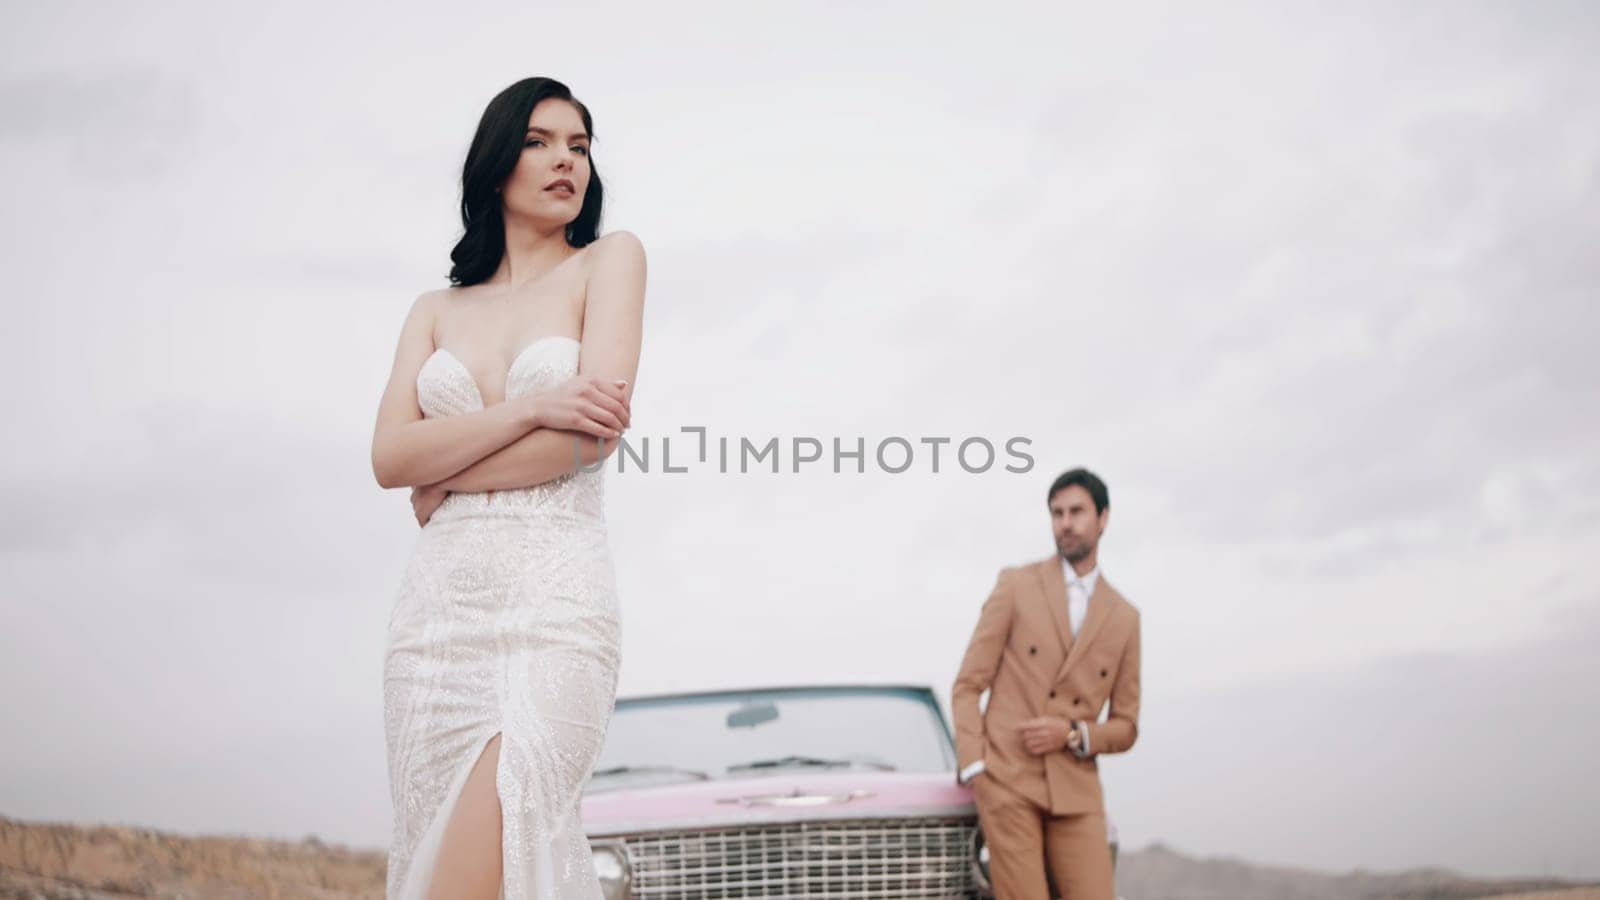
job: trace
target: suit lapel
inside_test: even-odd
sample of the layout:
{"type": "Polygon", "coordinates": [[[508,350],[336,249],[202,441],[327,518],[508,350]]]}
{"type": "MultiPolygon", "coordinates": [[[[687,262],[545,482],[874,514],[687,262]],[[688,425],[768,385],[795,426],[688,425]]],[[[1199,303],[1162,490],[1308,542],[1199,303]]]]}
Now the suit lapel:
{"type": "MultiPolygon", "coordinates": [[[[1077,637],[1072,643],[1066,659],[1056,676],[1056,682],[1060,681],[1083,654],[1091,643],[1110,615],[1112,604],[1110,590],[1103,575],[1096,580],[1095,588],[1088,601],[1084,621],[1081,625],[1077,637]]],[[[1057,576],[1062,578],[1063,592],[1065,588],[1064,576],[1057,576]]]]}
{"type": "Polygon", "coordinates": [[[1035,567],[1044,600],[1046,604],[1063,652],[1068,653],[1073,641],[1066,603],[1066,584],[1059,557],[1052,557],[1042,562],[1035,567]]]}

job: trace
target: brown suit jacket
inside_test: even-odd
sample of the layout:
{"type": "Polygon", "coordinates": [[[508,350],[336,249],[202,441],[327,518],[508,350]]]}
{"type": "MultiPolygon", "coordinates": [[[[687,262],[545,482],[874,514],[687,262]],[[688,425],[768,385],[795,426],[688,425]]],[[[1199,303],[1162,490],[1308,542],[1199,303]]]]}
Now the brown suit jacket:
{"type": "Polygon", "coordinates": [[[1002,569],[982,610],[953,687],[952,700],[959,769],[983,758],[986,773],[1055,815],[1105,811],[1096,756],[1127,751],[1136,741],[1140,685],[1140,619],[1138,610],[1100,575],[1075,640],[1070,627],[1061,557],[1054,555],[1038,562],[1002,569]],[[1044,715],[1089,722],[1090,757],[1080,760],[1068,748],[1036,757],[1024,748],[1018,727],[1026,720],[1044,715]],[[991,690],[988,705],[980,712],[979,697],[985,689],[991,690]],[[1109,716],[1103,723],[1098,719],[1109,700],[1109,716]]]}

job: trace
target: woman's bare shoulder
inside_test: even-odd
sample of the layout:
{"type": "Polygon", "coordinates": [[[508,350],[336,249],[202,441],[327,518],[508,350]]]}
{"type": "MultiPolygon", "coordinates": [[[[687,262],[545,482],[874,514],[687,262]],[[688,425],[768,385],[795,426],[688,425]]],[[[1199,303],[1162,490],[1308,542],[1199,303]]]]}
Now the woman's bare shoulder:
{"type": "Polygon", "coordinates": [[[435,311],[450,294],[454,288],[437,288],[423,289],[415,296],[410,308],[411,314],[428,313],[435,311]]]}
{"type": "Polygon", "coordinates": [[[457,288],[453,287],[424,289],[414,299],[406,315],[406,329],[426,332],[436,338],[436,327],[442,317],[445,304],[457,288]]]}
{"type": "Polygon", "coordinates": [[[449,285],[444,287],[425,289],[416,298],[412,308],[420,313],[436,316],[444,312],[446,306],[453,300],[463,299],[472,297],[477,289],[476,286],[449,285]]]}
{"type": "Polygon", "coordinates": [[[626,230],[618,230],[599,237],[585,249],[591,272],[596,266],[627,265],[643,261],[645,257],[645,250],[641,240],[634,232],[626,230]]]}
{"type": "Polygon", "coordinates": [[[452,298],[470,294],[473,288],[469,286],[448,285],[448,286],[422,290],[417,299],[418,304],[435,308],[452,298]]]}

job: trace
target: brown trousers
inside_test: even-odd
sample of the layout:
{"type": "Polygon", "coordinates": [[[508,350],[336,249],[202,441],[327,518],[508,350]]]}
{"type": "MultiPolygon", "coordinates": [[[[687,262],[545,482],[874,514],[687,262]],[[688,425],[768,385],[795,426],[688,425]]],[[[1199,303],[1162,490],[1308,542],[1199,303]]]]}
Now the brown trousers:
{"type": "Polygon", "coordinates": [[[1106,822],[1102,812],[1056,816],[998,782],[987,772],[972,779],[972,788],[990,858],[989,870],[997,900],[1051,900],[1050,881],[1061,900],[1116,900],[1106,822]]]}

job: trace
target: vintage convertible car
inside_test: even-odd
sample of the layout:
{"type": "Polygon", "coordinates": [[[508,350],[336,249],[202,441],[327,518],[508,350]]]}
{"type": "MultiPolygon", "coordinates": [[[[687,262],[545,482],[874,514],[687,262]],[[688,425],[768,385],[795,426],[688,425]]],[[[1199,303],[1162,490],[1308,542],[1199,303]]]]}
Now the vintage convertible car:
{"type": "Polygon", "coordinates": [[[720,900],[727,898],[973,898],[989,896],[987,855],[969,790],[956,783],[953,738],[932,690],[914,686],[833,686],[754,689],[625,698],[617,703],[600,760],[585,793],[581,812],[606,897],[720,900]]]}

